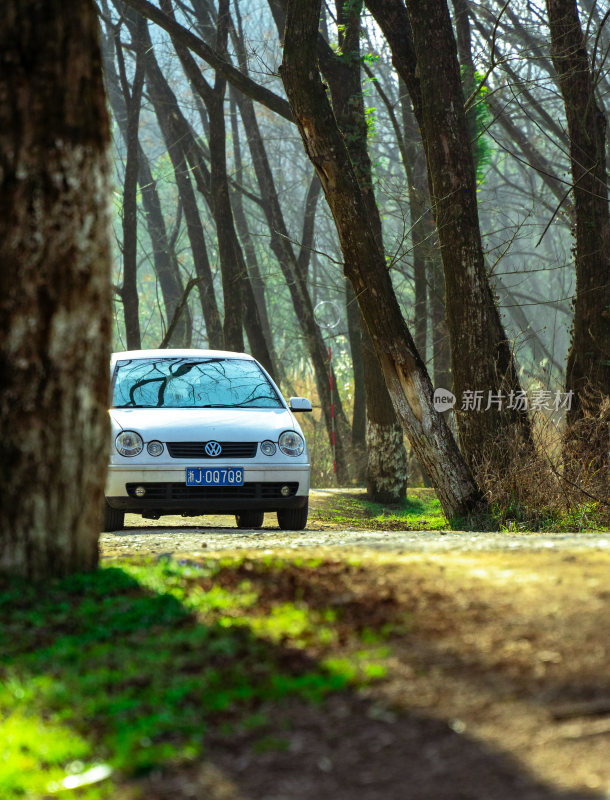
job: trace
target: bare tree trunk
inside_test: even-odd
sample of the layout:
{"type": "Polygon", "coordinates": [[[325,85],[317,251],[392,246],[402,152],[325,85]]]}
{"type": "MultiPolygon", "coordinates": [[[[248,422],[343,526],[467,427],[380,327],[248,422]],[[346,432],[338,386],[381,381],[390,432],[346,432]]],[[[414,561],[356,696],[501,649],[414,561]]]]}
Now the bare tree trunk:
{"type": "Polygon", "coordinates": [[[151,100],[172,162],[177,186],[182,202],[196,275],[200,278],[199,293],[209,347],[222,349],[225,345],[220,315],[216,301],[213,278],[201,219],[187,163],[186,143],[183,136],[183,131],[179,126],[180,117],[176,97],[167,82],[156,60],[149,33],[146,28],[142,34],[144,39],[146,58],[147,82],[151,100]]]}
{"type": "MultiPolygon", "coordinates": [[[[459,62],[461,69],[461,75],[464,98],[466,101],[477,87],[476,71],[472,54],[471,35],[468,0],[452,0],[454,12],[454,21],[459,62]]],[[[466,113],[466,119],[472,151],[475,175],[478,167],[478,153],[477,140],[478,134],[475,108],[474,104],[466,113]]]]}
{"type": "MultiPolygon", "coordinates": [[[[272,174],[252,104],[247,98],[241,98],[238,102],[247,132],[253,163],[262,195],[265,201],[263,208],[269,226],[271,246],[286,280],[314,370],[316,385],[329,438],[332,430],[331,408],[327,356],[323,339],[314,317],[313,303],[292,247],[275,187],[272,174]]],[[[344,484],[349,480],[347,460],[347,439],[351,434],[338,391],[335,400],[337,426],[337,475],[339,483],[344,484]]]]}
{"type": "MultiPolygon", "coordinates": [[[[568,423],[572,424],[584,415],[598,416],[604,401],[610,397],[610,220],[608,202],[608,178],[606,168],[606,118],[596,98],[594,82],[582,32],[575,0],[547,0],[553,63],[558,74],[566,113],[570,143],[570,155],[574,192],[576,253],[576,295],[571,347],[567,362],[566,389],[574,392],[572,407],[568,414],[568,423]]],[[[600,466],[607,458],[607,442],[603,442],[599,458],[600,466]]]]}
{"type": "Polygon", "coordinates": [[[352,284],[382,367],[395,409],[418,457],[430,476],[445,512],[449,518],[469,513],[481,504],[481,494],[470,473],[443,418],[433,408],[431,383],[400,311],[386,266],[384,253],[369,222],[368,210],[317,69],[318,26],[320,15],[320,0],[291,0],[288,4],[283,61],[280,72],[307,154],[317,170],[336,225],[344,258],[346,274],[352,284]]]}
{"type": "Polygon", "coordinates": [[[446,316],[445,295],[445,285],[442,265],[439,258],[435,258],[432,262],[430,272],[429,304],[431,321],[434,383],[435,388],[453,389],[453,378],[451,368],[451,354],[450,339],[446,316]]]}
{"type": "Polygon", "coordinates": [[[3,21],[0,30],[0,244],[0,426],[0,569],[37,579],[96,568],[98,560],[98,541],[109,440],[107,407],[110,329],[109,168],[107,157],[109,134],[95,6],[88,0],[7,0],[3,5],[3,21]]]}
{"type": "Polygon", "coordinates": [[[475,175],[470,139],[463,106],[463,93],[455,43],[446,0],[429,0],[425,5],[413,0],[406,0],[408,14],[401,0],[367,0],[367,5],[382,29],[392,50],[393,62],[408,88],[424,140],[432,205],[434,209],[444,269],[447,319],[450,332],[454,391],[460,401],[466,392],[482,391],[486,400],[497,398],[484,410],[456,408],[460,444],[465,457],[474,469],[483,456],[498,470],[508,468],[517,441],[531,447],[531,432],[527,413],[509,406],[507,396],[520,390],[518,374],[486,274],[479,227],[475,175]]]}
{"type": "MultiPolygon", "coordinates": [[[[233,190],[231,196],[232,206],[236,225],[239,236],[243,245],[248,275],[247,280],[251,284],[251,289],[245,288],[246,296],[251,291],[254,300],[260,333],[264,339],[268,353],[268,362],[265,366],[275,379],[279,380],[279,374],[278,367],[267,309],[264,280],[261,275],[255,248],[246,217],[241,190],[233,190]]],[[[231,124],[235,170],[235,182],[242,187],[244,181],[240,136],[235,99],[235,90],[231,88],[231,124]]],[[[249,341],[253,338],[254,333],[250,334],[246,329],[249,341]]]]}
{"type": "Polygon", "coordinates": [[[407,177],[410,215],[415,300],[414,307],[414,341],[422,357],[426,361],[428,311],[430,306],[428,286],[430,282],[430,268],[435,257],[440,262],[440,255],[428,190],[425,159],[421,137],[407,97],[403,94],[401,98],[401,107],[404,136],[403,157],[405,172],[407,177]]]}
{"type": "MultiPolygon", "coordinates": [[[[366,424],[366,479],[367,495],[370,500],[381,503],[396,504],[402,501],[406,495],[408,478],[408,457],[404,442],[404,430],[397,416],[388,390],[381,392],[376,390],[376,384],[370,380],[365,382],[367,415],[366,424]]],[[[374,375],[380,373],[383,381],[383,376],[375,348],[367,329],[363,325],[362,338],[362,352],[365,374],[374,375]]]]}
{"type": "MultiPolygon", "coordinates": [[[[224,313],[223,328],[225,346],[235,351],[244,350],[243,329],[241,317],[242,305],[242,280],[247,273],[244,260],[235,229],[229,191],[226,158],[226,135],[224,111],[224,103],[227,80],[220,72],[216,72],[213,87],[206,81],[191,55],[183,45],[174,39],[176,50],[187,76],[205,104],[209,122],[210,180],[211,209],[215,221],[223,290],[224,313]]],[[[229,0],[219,0],[215,51],[222,58],[226,57],[229,20],[229,0]]],[[[163,10],[173,17],[172,0],[162,0],[163,10]]]]}
{"type": "MultiPolygon", "coordinates": [[[[139,164],[139,145],[138,132],[145,71],[143,49],[141,45],[141,34],[135,38],[136,61],[133,81],[130,89],[125,67],[121,42],[117,31],[115,42],[121,86],[126,107],[126,129],[125,133],[126,153],[123,192],[122,227],[123,282],[120,291],[123,308],[127,349],[136,350],[141,348],[141,336],[139,318],[139,297],[137,279],[137,255],[138,234],[137,195],[139,164]]],[[[141,32],[146,24],[145,19],[138,15],[135,25],[141,32]]]]}
{"type": "Polygon", "coordinates": [[[212,206],[216,229],[223,288],[224,314],[223,328],[225,344],[229,349],[240,352],[244,350],[243,327],[241,318],[242,302],[242,282],[246,272],[242,254],[235,230],[229,192],[226,159],[226,138],[224,114],[224,97],[226,82],[217,76],[212,95],[206,102],[210,127],[210,136],[209,140],[212,206]]]}
{"type": "MultiPolygon", "coordinates": [[[[147,227],[153,250],[153,262],[165,306],[168,328],[180,303],[184,289],[175,248],[175,236],[168,236],[156,182],[153,177],[147,157],[140,146],[139,164],[140,168],[140,189],[147,227]]],[[[167,347],[190,347],[192,339],[192,317],[188,304],[184,304],[179,317],[176,321],[171,334],[167,341],[167,347]]]]}
{"type": "MultiPolygon", "coordinates": [[[[362,91],[360,45],[362,1],[347,4],[338,0],[336,6],[341,56],[335,54],[320,36],[317,43],[321,70],[329,85],[335,116],[345,139],[348,153],[366,206],[371,227],[380,249],[383,250],[382,224],[374,193],[372,169],[367,144],[367,128],[362,91]]],[[[396,503],[403,499],[406,487],[407,456],[402,433],[395,435],[400,426],[391,402],[380,365],[365,328],[362,333],[364,380],[367,409],[367,460],[366,475],[367,493],[370,500],[396,503]],[[369,452],[371,448],[382,448],[382,452],[369,452]]],[[[421,301],[422,288],[425,295],[425,275],[419,273],[416,291],[416,302],[421,301]]],[[[420,334],[424,331],[423,345],[425,353],[425,309],[422,323],[418,328],[420,334]]]]}
{"type": "MultiPolygon", "coordinates": [[[[168,323],[173,317],[184,291],[175,252],[168,236],[157,189],[148,160],[140,144],[138,143],[138,178],[148,233],[153,247],[153,263],[163,298],[168,323]]],[[[104,58],[104,72],[108,98],[123,139],[127,140],[127,116],[125,99],[122,92],[114,63],[113,49],[107,37],[102,36],[102,51],[104,58]]],[[[187,305],[176,322],[168,346],[185,347],[190,346],[192,331],[192,319],[187,305]]]]}
{"type": "Polygon", "coordinates": [[[346,313],[348,328],[348,337],[350,348],[354,386],[354,392],[352,422],[352,444],[354,468],[356,479],[359,485],[366,483],[367,459],[367,451],[366,434],[367,422],[365,380],[365,373],[362,337],[365,329],[357,302],[350,282],[346,279],[346,313]]]}
{"type": "MultiPolygon", "coordinates": [[[[270,235],[270,244],[286,281],[294,308],[313,367],[317,390],[328,437],[332,437],[332,422],[330,394],[329,367],[324,340],[314,317],[314,307],[307,283],[310,254],[307,244],[308,237],[313,234],[314,215],[311,216],[311,225],[307,228],[308,209],[315,208],[319,188],[313,180],[308,191],[305,212],[302,245],[298,254],[294,251],[284,217],[253,103],[250,97],[238,91],[236,98],[246,132],[253,165],[263,200],[262,208],[266,218],[270,235]]],[[[336,458],[337,480],[342,486],[350,480],[350,456],[351,432],[332,367],[331,376],[335,390],[334,397],[336,432],[336,458]]],[[[238,17],[239,34],[234,39],[239,65],[243,74],[247,74],[247,63],[240,22],[238,17]]]]}

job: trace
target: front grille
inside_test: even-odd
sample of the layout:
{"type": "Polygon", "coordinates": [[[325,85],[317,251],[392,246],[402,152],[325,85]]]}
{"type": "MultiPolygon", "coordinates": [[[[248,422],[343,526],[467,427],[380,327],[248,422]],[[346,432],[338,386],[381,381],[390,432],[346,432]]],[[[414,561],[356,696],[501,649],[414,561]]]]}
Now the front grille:
{"type": "MultiPolygon", "coordinates": [[[[207,442],[168,442],[167,446],[170,457],[174,458],[193,459],[205,459],[214,458],[206,454],[204,449],[207,442]]],[[[242,458],[252,458],[256,455],[258,444],[257,442],[219,442],[222,449],[221,454],[215,458],[233,459],[242,458]]]]}
{"type": "Polygon", "coordinates": [[[135,488],[141,486],[147,490],[143,498],[137,498],[149,503],[153,501],[180,500],[186,501],[193,500],[219,500],[235,498],[240,499],[258,499],[269,500],[295,496],[299,486],[298,482],[275,482],[271,483],[252,482],[237,486],[188,486],[183,483],[126,483],[126,489],[129,496],[136,498],[135,488]],[[281,495],[281,489],[284,485],[290,488],[290,495],[281,495]]]}

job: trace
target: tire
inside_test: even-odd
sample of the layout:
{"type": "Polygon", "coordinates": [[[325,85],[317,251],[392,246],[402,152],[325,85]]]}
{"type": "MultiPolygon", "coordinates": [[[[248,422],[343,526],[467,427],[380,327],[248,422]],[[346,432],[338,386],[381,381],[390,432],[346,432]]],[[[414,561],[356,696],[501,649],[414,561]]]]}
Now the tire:
{"type": "Polygon", "coordinates": [[[306,527],[308,516],[308,500],[303,508],[290,508],[278,510],[277,513],[278,523],[281,530],[302,530],[306,527]]]}
{"type": "Polygon", "coordinates": [[[238,528],[243,529],[249,528],[252,529],[259,529],[262,527],[264,520],[264,511],[243,511],[235,514],[236,523],[238,528]]]}
{"type": "Polygon", "coordinates": [[[103,531],[108,532],[122,530],[126,526],[124,525],[125,511],[117,510],[111,507],[105,499],[104,503],[103,518],[103,531]]]}

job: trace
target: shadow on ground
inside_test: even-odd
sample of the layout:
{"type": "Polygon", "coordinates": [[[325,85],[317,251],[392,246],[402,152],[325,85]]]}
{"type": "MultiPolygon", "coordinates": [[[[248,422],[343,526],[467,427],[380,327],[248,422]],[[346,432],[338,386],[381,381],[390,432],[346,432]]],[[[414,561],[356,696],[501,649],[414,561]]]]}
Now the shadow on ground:
{"type": "MultiPolygon", "coordinates": [[[[12,581],[0,582],[0,601],[4,632],[2,659],[6,687],[0,712],[4,720],[37,715],[48,724],[71,729],[81,738],[79,757],[85,764],[104,761],[115,771],[112,779],[81,798],[118,798],[236,800],[457,800],[572,800],[601,797],[593,793],[563,793],[526,774],[515,761],[439,721],[420,714],[393,712],[347,688],[344,679],[301,651],[259,637],[233,615],[231,596],[202,584],[198,573],[160,564],[146,573],[113,567],[43,587],[12,581]]],[[[51,743],[41,756],[36,741],[24,741],[15,757],[27,756],[45,775],[28,789],[30,797],[46,797],[45,780],[56,779],[73,756],[66,752],[53,761],[51,743]]],[[[0,783],[4,799],[23,796],[23,783],[13,776],[13,785],[0,783]]]]}

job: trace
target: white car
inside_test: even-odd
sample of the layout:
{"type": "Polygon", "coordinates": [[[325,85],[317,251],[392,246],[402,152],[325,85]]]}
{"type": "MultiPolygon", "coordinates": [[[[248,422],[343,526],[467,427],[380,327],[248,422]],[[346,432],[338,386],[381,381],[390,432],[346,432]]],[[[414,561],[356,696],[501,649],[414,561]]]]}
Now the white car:
{"type": "Polygon", "coordinates": [[[112,424],[111,456],[105,493],[104,530],[122,530],[126,511],[154,519],[166,514],[198,515],[207,514],[234,514],[239,528],[261,528],[265,512],[276,512],[281,529],[302,530],[307,523],[310,465],[305,439],[293,412],[311,411],[311,403],[304,398],[291,398],[288,405],[270,376],[256,360],[247,354],[209,350],[162,349],[119,352],[112,355],[112,405],[109,412],[112,424]]]}

